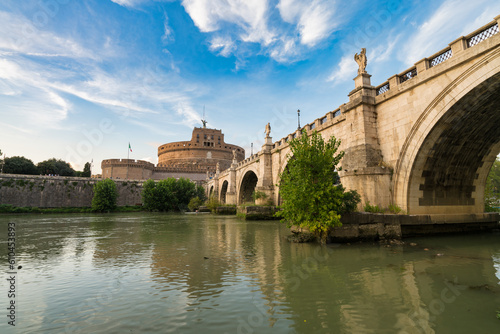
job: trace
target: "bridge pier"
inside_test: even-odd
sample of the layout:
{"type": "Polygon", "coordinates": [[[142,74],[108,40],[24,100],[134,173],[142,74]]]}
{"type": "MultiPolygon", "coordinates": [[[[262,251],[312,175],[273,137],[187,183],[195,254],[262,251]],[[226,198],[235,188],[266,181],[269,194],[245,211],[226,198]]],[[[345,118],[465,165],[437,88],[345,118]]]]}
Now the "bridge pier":
{"type": "Polygon", "coordinates": [[[355,79],[355,89],[349,93],[349,102],[340,108],[341,113],[346,116],[346,126],[350,133],[351,138],[345,151],[345,155],[341,162],[342,170],[339,174],[342,183],[347,190],[357,190],[361,197],[360,210],[368,202],[372,205],[378,205],[386,208],[391,202],[391,184],[392,168],[384,163],[377,132],[377,113],[375,107],[375,100],[376,92],[370,81],[371,74],[361,72],[355,79]]]}
{"type": "Polygon", "coordinates": [[[258,154],[259,160],[259,169],[260,171],[258,180],[255,191],[261,192],[265,194],[265,198],[260,198],[256,199],[256,205],[262,205],[267,204],[270,200],[274,202],[274,191],[272,163],[272,152],[273,146],[272,137],[266,135],[264,144],[261,150],[258,154]]]}

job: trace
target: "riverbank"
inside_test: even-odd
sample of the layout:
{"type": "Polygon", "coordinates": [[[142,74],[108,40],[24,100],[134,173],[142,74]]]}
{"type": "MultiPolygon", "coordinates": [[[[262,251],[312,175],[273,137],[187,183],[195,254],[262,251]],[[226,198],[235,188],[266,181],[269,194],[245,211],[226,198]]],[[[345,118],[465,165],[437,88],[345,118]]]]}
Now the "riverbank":
{"type": "MultiPolygon", "coordinates": [[[[17,207],[10,205],[2,204],[4,205],[0,205],[0,214],[47,214],[70,213],[94,213],[91,207],[62,207],[50,208],[28,207],[17,207]]],[[[120,206],[111,212],[146,212],[141,206],[120,206]]]]}
{"type": "MultiPolygon", "coordinates": [[[[361,212],[356,212],[343,215],[341,219],[342,226],[333,228],[330,232],[327,239],[327,243],[342,243],[362,241],[401,240],[402,238],[415,237],[419,237],[428,235],[451,234],[461,234],[492,231],[500,229],[500,213],[460,214],[436,215],[413,215],[381,214],[361,212]]],[[[295,240],[300,242],[301,240],[310,241],[312,237],[308,237],[309,231],[295,227],[291,230],[296,236],[295,240]],[[304,237],[299,235],[304,233],[304,237]]]]}

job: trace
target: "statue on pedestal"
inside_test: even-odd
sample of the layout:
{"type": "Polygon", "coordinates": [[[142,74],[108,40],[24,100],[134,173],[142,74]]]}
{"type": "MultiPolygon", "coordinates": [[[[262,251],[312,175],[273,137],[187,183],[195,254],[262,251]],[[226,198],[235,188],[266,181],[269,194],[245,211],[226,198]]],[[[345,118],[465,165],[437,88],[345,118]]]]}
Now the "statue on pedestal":
{"type": "Polygon", "coordinates": [[[366,52],[366,48],[362,48],[360,54],[356,53],[354,56],[354,60],[355,60],[359,67],[358,71],[358,75],[365,73],[367,73],[366,71],[367,61],[366,52]]]}
{"type": "Polygon", "coordinates": [[[270,135],[271,129],[270,123],[268,122],[265,128],[266,137],[267,139],[270,135]]]}

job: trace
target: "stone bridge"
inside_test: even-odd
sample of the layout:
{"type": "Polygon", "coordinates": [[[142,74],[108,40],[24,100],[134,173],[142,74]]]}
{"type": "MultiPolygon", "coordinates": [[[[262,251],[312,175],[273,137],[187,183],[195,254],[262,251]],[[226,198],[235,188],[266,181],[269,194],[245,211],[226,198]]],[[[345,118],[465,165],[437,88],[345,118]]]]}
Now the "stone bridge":
{"type": "MultiPolygon", "coordinates": [[[[363,204],[367,202],[384,207],[394,203],[409,214],[467,214],[483,212],[485,183],[490,169],[500,151],[500,14],[493,21],[468,35],[459,38],[437,53],[419,61],[412,67],[391,77],[384,83],[375,87],[371,85],[369,73],[361,73],[354,79],[355,87],[348,95],[348,102],[303,127],[309,135],[315,129],[326,139],[333,135],[342,141],[340,149],[345,151],[340,174],[342,184],[348,189],[355,189],[361,194],[363,204]]],[[[259,190],[276,204],[280,204],[279,187],[279,175],[286,167],[290,151],[288,142],[301,134],[299,129],[274,143],[268,135],[261,150],[242,162],[232,164],[229,169],[216,173],[207,183],[207,191],[229,205],[253,202],[252,193],[259,190]]]]}

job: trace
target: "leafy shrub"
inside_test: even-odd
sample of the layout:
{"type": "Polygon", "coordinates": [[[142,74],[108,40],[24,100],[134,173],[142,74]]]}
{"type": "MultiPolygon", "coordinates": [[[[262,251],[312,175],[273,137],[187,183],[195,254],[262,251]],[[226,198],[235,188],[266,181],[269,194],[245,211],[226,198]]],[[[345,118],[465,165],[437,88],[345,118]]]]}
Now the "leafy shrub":
{"type": "Polygon", "coordinates": [[[369,201],[367,201],[364,206],[364,210],[365,212],[376,213],[382,213],[385,211],[377,205],[370,205],[369,201]]]}
{"type": "Polygon", "coordinates": [[[194,211],[198,209],[199,207],[203,205],[203,201],[197,196],[191,199],[188,205],[189,210],[194,211]]]}
{"type": "Polygon", "coordinates": [[[388,211],[393,214],[398,214],[403,213],[402,209],[398,206],[395,204],[390,204],[388,207],[388,211]]]}
{"type": "Polygon", "coordinates": [[[284,203],[281,210],[276,215],[282,218],[282,222],[286,222],[288,226],[295,225],[306,228],[322,241],[324,242],[330,228],[341,225],[340,219],[342,214],[355,210],[361,198],[355,191],[346,192],[342,185],[340,184],[336,166],[344,155],[343,151],[337,153],[340,142],[332,136],[327,143],[315,130],[309,138],[304,130],[300,137],[293,139],[290,144],[292,158],[290,158],[286,169],[280,176],[280,193],[284,203]]]}
{"type": "Polygon", "coordinates": [[[110,179],[106,179],[97,182],[93,188],[94,194],[91,206],[93,211],[102,212],[107,212],[112,211],[116,209],[117,203],[118,193],[116,185],[114,181],[110,179]]]}
{"type": "Polygon", "coordinates": [[[198,187],[191,181],[183,178],[177,180],[174,178],[167,178],[167,179],[156,182],[150,179],[143,184],[142,198],[144,209],[151,211],[183,211],[187,209],[191,200],[196,197],[200,198],[200,201],[204,201],[199,197],[204,195],[204,191],[203,187],[198,187]],[[200,188],[202,190],[200,195],[200,188]]]}
{"type": "Polygon", "coordinates": [[[217,207],[221,206],[221,204],[217,198],[217,197],[213,195],[207,200],[206,204],[207,208],[211,210],[213,212],[215,212],[217,207]]]}

